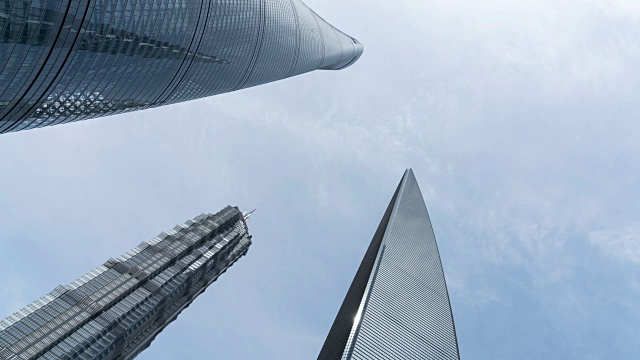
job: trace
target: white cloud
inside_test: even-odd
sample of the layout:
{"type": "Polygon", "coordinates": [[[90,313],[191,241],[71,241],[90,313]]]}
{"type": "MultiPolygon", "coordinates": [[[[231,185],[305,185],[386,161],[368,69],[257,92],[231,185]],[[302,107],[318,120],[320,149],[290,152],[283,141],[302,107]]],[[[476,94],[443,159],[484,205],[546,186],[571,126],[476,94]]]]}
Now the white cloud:
{"type": "Polygon", "coordinates": [[[592,231],[589,235],[589,240],[591,244],[598,247],[607,255],[617,259],[631,262],[636,264],[640,264],[640,223],[633,223],[623,228],[616,228],[592,231]]]}

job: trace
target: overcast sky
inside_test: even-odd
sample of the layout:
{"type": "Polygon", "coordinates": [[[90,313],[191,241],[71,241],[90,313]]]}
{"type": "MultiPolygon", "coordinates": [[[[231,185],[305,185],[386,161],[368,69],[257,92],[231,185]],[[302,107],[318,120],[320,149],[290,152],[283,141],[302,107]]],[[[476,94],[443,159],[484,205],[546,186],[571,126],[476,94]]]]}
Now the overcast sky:
{"type": "Polygon", "coordinates": [[[230,203],[244,210],[258,209],[249,223],[254,242],[248,253],[204,293],[163,332],[138,359],[315,359],[367,246],[405,168],[413,167],[429,209],[448,282],[462,359],[634,359],[640,354],[640,185],[640,70],[640,7],[636,1],[508,0],[307,0],[307,4],[328,21],[363,42],[366,52],[354,66],[341,71],[318,71],[282,81],[206,99],[73,124],[0,135],[0,318],[7,316],[60,285],[68,283],[109,259],[202,212],[215,212],[230,203]]]}

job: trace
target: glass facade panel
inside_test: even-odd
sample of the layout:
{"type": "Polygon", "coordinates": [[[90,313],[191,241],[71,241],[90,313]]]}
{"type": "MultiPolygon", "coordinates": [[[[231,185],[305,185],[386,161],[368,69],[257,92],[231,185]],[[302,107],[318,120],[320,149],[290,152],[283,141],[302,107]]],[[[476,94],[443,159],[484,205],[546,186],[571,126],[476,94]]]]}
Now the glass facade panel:
{"type": "Polygon", "coordinates": [[[67,286],[61,286],[55,289],[51,301],[39,310],[33,311],[37,306],[30,305],[0,323],[0,360],[33,358],[54,359],[77,356],[84,359],[131,359],[148,347],[155,337],[161,331],[209,285],[246,253],[251,242],[244,215],[235,207],[228,207],[216,214],[202,215],[178,227],[180,231],[170,231],[174,236],[161,235],[148,242],[144,242],[118,259],[110,259],[103,265],[67,286]],[[165,260],[161,265],[147,260],[150,253],[162,254],[165,260]],[[184,245],[180,250],[170,250],[170,245],[176,243],[184,245]],[[49,320],[42,320],[45,309],[49,320]]]}
{"type": "Polygon", "coordinates": [[[201,98],[270,82],[317,69],[339,69],[354,63],[362,53],[362,45],[326,22],[299,0],[6,0],[0,8],[0,133],[53,125],[201,98]]]}
{"type": "Polygon", "coordinates": [[[413,172],[407,169],[396,191],[343,303],[320,353],[318,360],[422,359],[459,360],[459,355],[452,313],[440,257],[428,213],[413,172]]]}

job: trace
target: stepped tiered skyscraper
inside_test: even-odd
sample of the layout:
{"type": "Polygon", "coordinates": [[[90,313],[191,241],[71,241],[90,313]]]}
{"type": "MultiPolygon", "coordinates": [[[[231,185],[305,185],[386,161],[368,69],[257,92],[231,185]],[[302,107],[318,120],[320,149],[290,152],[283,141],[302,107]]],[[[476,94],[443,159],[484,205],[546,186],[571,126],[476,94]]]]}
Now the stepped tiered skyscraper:
{"type": "Polygon", "coordinates": [[[407,169],[397,188],[350,287],[318,357],[319,360],[409,360],[459,360],[459,355],[452,313],[444,275],[436,242],[427,210],[413,172],[407,169]]]}
{"type": "Polygon", "coordinates": [[[227,207],[216,214],[204,214],[150,240],[142,243],[118,259],[112,259],[68,285],[58,287],[48,294],[0,322],[0,360],[47,359],[51,360],[74,359],[132,359],[151,344],[154,338],[184,309],[228,268],[246,253],[252,242],[246,224],[246,216],[234,207],[227,207]]]}
{"type": "Polygon", "coordinates": [[[298,0],[6,0],[0,6],[0,133],[53,125],[196,99],[262,84],[319,69],[342,69],[354,63],[362,55],[363,47],[358,41],[333,27],[298,0]]]}

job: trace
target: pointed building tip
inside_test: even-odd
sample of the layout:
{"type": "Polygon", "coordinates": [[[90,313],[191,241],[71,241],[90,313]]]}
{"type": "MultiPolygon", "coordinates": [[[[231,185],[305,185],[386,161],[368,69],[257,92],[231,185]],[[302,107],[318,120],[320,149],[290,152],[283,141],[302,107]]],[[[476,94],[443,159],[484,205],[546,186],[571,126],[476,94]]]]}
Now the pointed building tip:
{"type": "Polygon", "coordinates": [[[248,221],[253,213],[258,209],[254,209],[248,212],[245,212],[244,211],[243,216],[246,222],[247,221],[248,221]]]}
{"type": "Polygon", "coordinates": [[[409,170],[411,169],[406,168],[400,180],[400,182],[398,186],[399,187],[403,184],[409,173],[409,170]]]}
{"type": "Polygon", "coordinates": [[[400,184],[415,183],[417,186],[417,180],[413,171],[412,168],[406,168],[406,169],[401,180],[400,184]]]}
{"type": "Polygon", "coordinates": [[[415,175],[412,169],[413,168],[408,168],[408,170],[407,171],[410,176],[412,176],[415,180],[415,175]]]}
{"type": "Polygon", "coordinates": [[[392,198],[346,295],[317,359],[322,360],[352,359],[369,356],[381,359],[400,358],[444,358],[459,360],[459,351],[449,296],[433,229],[423,197],[411,168],[405,168],[402,178],[392,198]],[[439,294],[425,303],[423,291],[430,291],[439,294]],[[389,338],[388,325],[393,325],[393,338],[389,338]],[[429,347],[425,347],[423,339],[430,339],[429,347]],[[380,313],[387,313],[388,317],[379,317],[380,313]],[[387,306],[392,298],[394,306],[387,306]],[[409,281],[414,281],[411,286],[405,286],[409,281]],[[393,339],[404,339],[400,343],[393,339]]]}
{"type": "Polygon", "coordinates": [[[403,179],[411,175],[413,175],[413,173],[412,168],[406,168],[404,173],[403,174],[403,179]]]}

